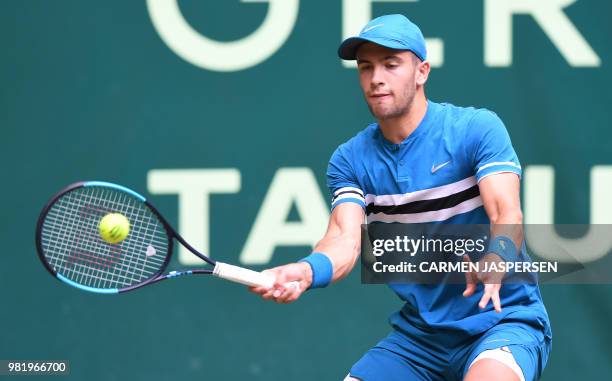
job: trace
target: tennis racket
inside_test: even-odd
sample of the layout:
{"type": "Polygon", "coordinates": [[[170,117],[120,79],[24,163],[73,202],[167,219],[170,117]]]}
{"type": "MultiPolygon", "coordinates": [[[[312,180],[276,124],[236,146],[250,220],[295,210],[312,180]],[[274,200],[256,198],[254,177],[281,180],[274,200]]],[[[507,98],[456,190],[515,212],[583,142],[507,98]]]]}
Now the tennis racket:
{"type": "MultiPolygon", "coordinates": [[[[184,275],[207,274],[249,286],[272,287],[275,280],[271,275],[216,261],[199,252],[190,245],[174,230],[160,213],[141,195],[123,186],[99,181],[76,183],[68,186],[53,196],[43,209],[38,220],[36,232],[36,244],[39,257],[48,271],[54,276],[65,283],[83,290],[97,293],[112,294],[129,291],[167,279],[184,275]],[[99,227],[101,219],[110,213],[119,213],[126,217],[130,225],[128,236],[119,243],[109,243],[100,236],[99,227]],[[207,264],[213,267],[164,272],[168,266],[173,252],[174,239],[207,264]]],[[[286,287],[298,286],[297,282],[289,282],[286,287]]]]}

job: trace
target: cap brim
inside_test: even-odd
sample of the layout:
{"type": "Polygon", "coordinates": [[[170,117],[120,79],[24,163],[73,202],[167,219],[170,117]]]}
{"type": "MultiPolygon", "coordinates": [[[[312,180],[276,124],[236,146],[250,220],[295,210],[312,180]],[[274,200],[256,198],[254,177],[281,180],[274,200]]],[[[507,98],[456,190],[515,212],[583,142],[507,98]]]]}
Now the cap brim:
{"type": "Polygon", "coordinates": [[[400,50],[409,50],[403,45],[395,41],[387,39],[377,38],[351,37],[342,42],[338,49],[338,55],[341,59],[348,60],[355,60],[357,51],[362,44],[367,42],[371,42],[388,48],[400,50]]]}

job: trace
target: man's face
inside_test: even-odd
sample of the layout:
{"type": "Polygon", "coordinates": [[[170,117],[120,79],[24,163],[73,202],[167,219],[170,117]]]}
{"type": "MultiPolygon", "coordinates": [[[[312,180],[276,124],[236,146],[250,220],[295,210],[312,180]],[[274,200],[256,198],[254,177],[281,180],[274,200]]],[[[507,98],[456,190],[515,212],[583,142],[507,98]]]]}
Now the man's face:
{"type": "Polygon", "coordinates": [[[411,51],[399,51],[368,42],[361,45],[357,52],[357,60],[360,82],[366,101],[372,114],[379,120],[396,118],[408,113],[417,91],[417,82],[416,78],[417,68],[420,62],[411,51]]]}

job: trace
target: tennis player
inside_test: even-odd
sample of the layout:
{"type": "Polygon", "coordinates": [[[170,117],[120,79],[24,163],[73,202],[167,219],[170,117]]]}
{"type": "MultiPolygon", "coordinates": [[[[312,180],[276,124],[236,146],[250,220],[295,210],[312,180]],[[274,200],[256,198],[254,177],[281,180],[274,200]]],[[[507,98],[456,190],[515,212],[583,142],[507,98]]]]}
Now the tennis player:
{"type": "MultiPolygon", "coordinates": [[[[419,28],[403,15],[386,15],[370,21],[357,36],[346,39],[337,50],[341,59],[357,61],[360,84],[368,106],[377,121],[337,148],[330,160],[327,173],[327,182],[333,196],[331,217],[326,234],[316,246],[313,253],[301,261],[267,270],[276,275],[277,283],[273,289],[252,288],[264,298],[281,303],[294,302],[306,289],[324,287],[345,277],[356,264],[360,251],[360,226],[367,215],[367,222],[491,224],[492,232],[488,253],[481,261],[507,261],[528,257],[522,239],[522,218],[519,195],[521,167],[503,123],[495,113],[485,109],[465,108],[427,100],[424,90],[430,71],[424,38],[419,28]],[[507,234],[496,233],[496,226],[519,226],[507,234]],[[282,283],[299,280],[301,288],[284,288],[282,283]]],[[[548,316],[536,283],[502,283],[487,278],[487,274],[467,274],[466,286],[449,284],[427,285],[410,284],[390,286],[406,304],[389,318],[393,331],[352,366],[346,380],[380,381],[441,380],[535,380],[539,378],[547,361],[552,337],[548,316]]]]}

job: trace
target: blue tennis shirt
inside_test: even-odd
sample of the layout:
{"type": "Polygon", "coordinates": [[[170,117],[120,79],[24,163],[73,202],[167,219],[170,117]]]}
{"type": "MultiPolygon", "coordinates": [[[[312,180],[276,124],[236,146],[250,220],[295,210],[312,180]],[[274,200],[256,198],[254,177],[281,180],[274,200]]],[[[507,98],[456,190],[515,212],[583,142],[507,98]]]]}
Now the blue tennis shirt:
{"type": "MultiPolygon", "coordinates": [[[[425,223],[490,224],[479,191],[478,182],[488,176],[508,171],[521,177],[521,167],[504,124],[496,114],[486,109],[465,108],[429,101],[427,111],[419,126],[400,144],[394,144],[384,137],[377,123],[372,124],[335,150],[330,160],[327,173],[327,184],[332,194],[332,209],[343,203],[350,202],[359,204],[364,208],[368,223],[425,223]]],[[[480,284],[476,293],[467,299],[461,295],[466,285],[449,284],[427,285],[412,284],[398,285],[389,285],[405,303],[404,307],[390,317],[390,324],[401,329],[405,324],[464,332],[469,335],[475,335],[485,331],[503,320],[518,320],[534,326],[550,337],[550,324],[537,284],[504,284],[501,289],[502,313],[495,312],[491,303],[482,311],[477,306],[484,287],[480,284]]],[[[528,257],[523,246],[522,254],[528,257]]]]}

